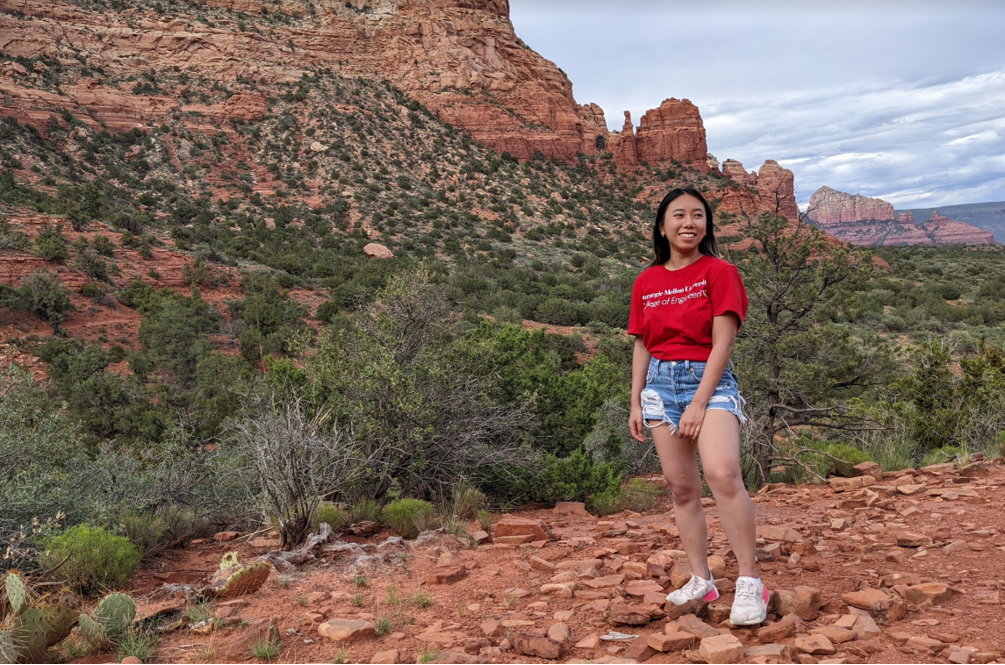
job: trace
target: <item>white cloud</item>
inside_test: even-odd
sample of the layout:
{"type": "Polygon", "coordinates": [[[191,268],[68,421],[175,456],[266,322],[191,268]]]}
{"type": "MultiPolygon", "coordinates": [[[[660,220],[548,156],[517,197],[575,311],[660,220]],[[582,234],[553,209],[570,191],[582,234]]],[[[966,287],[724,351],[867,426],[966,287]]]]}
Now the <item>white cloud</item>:
{"type": "Polygon", "coordinates": [[[999,37],[1005,22],[1005,3],[988,0],[961,0],[953,4],[900,0],[882,2],[800,3],[780,0],[752,3],[735,0],[711,0],[686,5],[628,0],[616,3],[586,0],[511,0],[511,13],[518,35],[569,73],[578,102],[594,101],[604,107],[611,129],[621,129],[623,109],[629,109],[637,126],[642,113],[668,97],[689,98],[700,107],[707,131],[709,150],[721,160],[735,158],[754,170],[766,159],[775,159],[795,172],[798,199],[805,202],[820,185],[887,199],[896,205],[936,205],[1005,199],[1005,41],[999,37]]]}

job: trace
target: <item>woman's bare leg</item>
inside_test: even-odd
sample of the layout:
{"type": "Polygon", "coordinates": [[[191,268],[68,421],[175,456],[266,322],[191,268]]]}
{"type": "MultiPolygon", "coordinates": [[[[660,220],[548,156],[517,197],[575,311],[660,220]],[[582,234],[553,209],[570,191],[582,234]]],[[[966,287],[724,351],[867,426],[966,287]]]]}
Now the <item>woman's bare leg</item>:
{"type": "Polygon", "coordinates": [[[692,572],[706,579],[710,577],[707,561],[707,523],[701,503],[701,479],[697,468],[695,443],[671,434],[668,426],[662,425],[651,430],[664,475],[670,487],[673,499],[675,520],[692,572]]]}
{"type": "Polygon", "coordinates": [[[743,481],[739,458],[739,424],[735,415],[725,410],[714,409],[706,411],[698,441],[704,476],[715,498],[721,524],[737,559],[740,576],[757,577],[755,545],[756,534],[753,507],[743,481]]]}

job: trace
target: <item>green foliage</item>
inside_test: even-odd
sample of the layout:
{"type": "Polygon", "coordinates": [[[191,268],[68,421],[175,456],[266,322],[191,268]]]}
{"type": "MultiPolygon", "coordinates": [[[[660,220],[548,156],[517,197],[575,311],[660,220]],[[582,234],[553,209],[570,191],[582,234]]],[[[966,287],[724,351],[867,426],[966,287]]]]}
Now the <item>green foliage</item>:
{"type": "Polygon", "coordinates": [[[317,508],[314,513],[314,520],[312,526],[312,530],[316,533],[321,523],[327,523],[332,528],[333,532],[337,533],[348,524],[349,520],[347,513],[334,504],[327,502],[322,502],[317,508]]]}
{"type": "Polygon", "coordinates": [[[425,501],[407,498],[392,501],[384,507],[384,518],[387,524],[397,533],[405,538],[414,539],[421,531],[420,526],[429,524],[435,513],[433,505],[425,501]]]}
{"type": "Polygon", "coordinates": [[[15,289],[0,286],[0,306],[7,306],[16,311],[28,311],[53,324],[57,331],[68,313],[75,310],[70,300],[69,293],[57,274],[44,270],[39,270],[21,279],[21,288],[15,289]]]}
{"type": "Polygon", "coordinates": [[[60,574],[72,588],[84,594],[91,594],[108,587],[117,587],[123,585],[135,571],[142,555],[141,551],[126,538],[112,534],[102,528],[81,524],[68,529],[62,534],[50,537],[45,543],[41,559],[44,567],[54,567],[69,556],[69,560],[60,569],[60,574]]]}
{"type": "Polygon", "coordinates": [[[68,245],[62,234],[60,227],[56,227],[47,229],[39,234],[34,240],[35,252],[38,256],[47,261],[54,262],[63,262],[69,255],[68,245]]]}
{"type": "Polygon", "coordinates": [[[848,400],[861,397],[892,380],[897,370],[890,346],[879,339],[862,336],[845,323],[855,315],[853,294],[873,275],[869,259],[832,244],[821,232],[801,222],[793,233],[788,220],[767,214],[746,223],[745,234],[754,241],[752,247],[738,263],[750,300],[749,314],[739,333],[740,341],[735,355],[743,393],[755,423],[750,471],[760,484],[767,476],[774,453],[774,435],[802,424],[839,429],[861,425],[849,416],[848,400]]]}
{"type": "Polygon", "coordinates": [[[590,498],[587,503],[587,509],[594,514],[601,517],[618,512],[624,509],[627,498],[626,493],[619,489],[614,490],[608,490],[595,495],[590,498]]]}
{"type": "Polygon", "coordinates": [[[552,502],[565,501],[581,501],[589,503],[596,495],[619,492],[622,479],[622,471],[620,466],[607,462],[597,462],[582,448],[578,448],[568,458],[561,458],[551,454],[544,455],[539,471],[527,480],[527,494],[532,500],[552,502]]]}
{"type": "Polygon", "coordinates": [[[200,292],[194,289],[191,299],[178,296],[163,299],[158,305],[149,305],[139,329],[138,338],[150,362],[169,369],[177,379],[189,385],[194,382],[198,363],[209,354],[211,346],[207,335],[217,329],[219,317],[209,304],[202,300],[200,292]]]}
{"type": "Polygon", "coordinates": [[[928,451],[925,455],[919,462],[919,466],[923,467],[928,465],[952,462],[960,462],[964,460],[966,452],[959,447],[951,446],[945,446],[928,451]]]}
{"type": "Polygon", "coordinates": [[[650,510],[655,506],[659,496],[663,493],[659,485],[641,478],[629,478],[625,492],[625,500],[624,507],[629,510],[636,512],[642,512],[650,510]]]}
{"type": "Polygon", "coordinates": [[[242,356],[250,363],[259,362],[274,349],[286,353],[292,352],[295,334],[304,329],[302,318],[306,313],[303,307],[289,298],[287,293],[283,292],[272,276],[259,273],[246,273],[243,278],[245,296],[243,300],[230,303],[229,310],[236,323],[238,319],[246,328],[240,335],[240,348],[242,356]]]}
{"type": "Polygon", "coordinates": [[[143,662],[150,661],[154,657],[156,645],[160,638],[156,633],[138,628],[131,628],[116,641],[116,647],[120,659],[131,656],[136,658],[143,662]]]}

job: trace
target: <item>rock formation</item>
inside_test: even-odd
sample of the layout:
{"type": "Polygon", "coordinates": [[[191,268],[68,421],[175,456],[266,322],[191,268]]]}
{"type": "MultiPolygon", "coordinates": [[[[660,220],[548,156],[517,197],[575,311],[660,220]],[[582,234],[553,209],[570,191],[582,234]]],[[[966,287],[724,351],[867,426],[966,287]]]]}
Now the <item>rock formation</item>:
{"type": "Polygon", "coordinates": [[[953,220],[941,215],[937,211],[933,211],[933,215],[931,219],[921,225],[921,226],[936,244],[997,244],[992,232],[982,229],[960,221],[953,220]]]}
{"type": "Polygon", "coordinates": [[[783,168],[775,160],[766,160],[758,172],[747,172],[741,162],[733,159],[726,159],[722,165],[722,175],[745,187],[739,188],[729,188],[717,193],[722,199],[720,211],[739,216],[751,216],[766,212],[778,214],[791,220],[799,219],[799,213],[794,194],[794,175],[791,170],[783,168]]]}
{"type": "Polygon", "coordinates": [[[621,134],[612,134],[608,140],[608,149],[613,153],[615,162],[619,168],[625,169],[629,169],[637,165],[638,161],[634,129],[630,112],[626,110],[624,114],[625,119],[621,134]]]}
{"type": "Polygon", "coordinates": [[[635,140],[638,160],[654,164],[661,161],[675,160],[703,172],[709,172],[707,160],[708,153],[705,129],[697,107],[686,99],[681,100],[671,98],[663,101],[658,108],[647,111],[641,119],[635,140]]]}
{"type": "Polygon", "coordinates": [[[807,215],[812,221],[823,226],[850,222],[894,220],[894,208],[892,204],[877,198],[865,197],[859,194],[852,195],[823,186],[812,195],[809,204],[807,215]]]}
{"type": "Polygon", "coordinates": [[[992,233],[959,221],[951,220],[933,211],[932,219],[920,225],[915,225],[913,213],[901,213],[895,218],[893,205],[880,199],[848,194],[822,186],[811,197],[806,215],[808,219],[829,234],[856,245],[919,245],[942,244],[996,244],[992,233]]]}

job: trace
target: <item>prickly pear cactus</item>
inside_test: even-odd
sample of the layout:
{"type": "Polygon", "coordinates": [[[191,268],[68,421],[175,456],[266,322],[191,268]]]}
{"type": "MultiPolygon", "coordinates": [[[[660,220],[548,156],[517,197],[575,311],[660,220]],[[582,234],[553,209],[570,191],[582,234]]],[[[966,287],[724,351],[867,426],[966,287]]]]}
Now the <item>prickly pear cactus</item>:
{"type": "Polygon", "coordinates": [[[128,595],[120,593],[110,594],[102,599],[95,611],[95,618],[105,630],[108,637],[113,640],[126,631],[131,625],[136,613],[135,605],[132,599],[128,595]]]}
{"type": "Polygon", "coordinates": [[[255,592],[264,584],[271,571],[271,565],[266,561],[258,561],[246,564],[240,564],[218,571],[214,574],[205,590],[207,595],[219,598],[230,598],[255,592]]]}
{"type": "Polygon", "coordinates": [[[54,632],[47,622],[45,612],[39,607],[29,606],[14,620],[11,633],[17,657],[14,661],[27,662],[43,662],[54,632]]]}
{"type": "Polygon", "coordinates": [[[102,624],[87,614],[81,614],[78,619],[78,624],[84,637],[91,646],[96,650],[103,651],[109,647],[110,640],[107,632],[102,624]]]}
{"type": "Polygon", "coordinates": [[[61,603],[40,606],[44,614],[44,620],[49,629],[48,647],[54,646],[68,636],[77,621],[79,613],[66,605],[61,603]]]}
{"type": "Polygon", "coordinates": [[[0,631],[0,665],[11,665],[17,661],[17,652],[12,634],[9,630],[0,631]]]}
{"type": "Polygon", "coordinates": [[[5,591],[9,602],[15,615],[21,614],[27,607],[29,603],[29,594],[27,586],[18,573],[14,571],[9,571],[5,577],[5,591]]]}
{"type": "Polygon", "coordinates": [[[223,555],[219,569],[224,570],[240,565],[237,552],[228,552],[223,555]]]}

